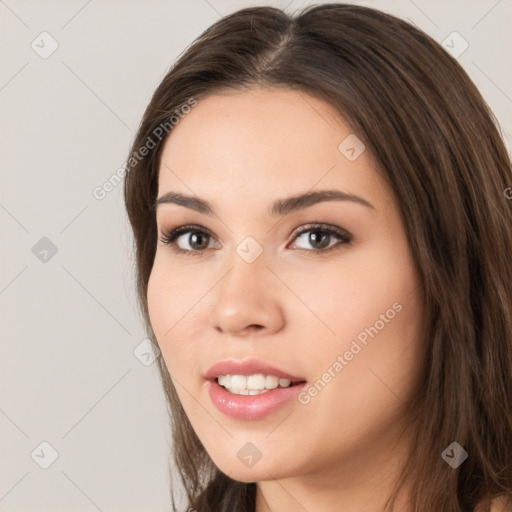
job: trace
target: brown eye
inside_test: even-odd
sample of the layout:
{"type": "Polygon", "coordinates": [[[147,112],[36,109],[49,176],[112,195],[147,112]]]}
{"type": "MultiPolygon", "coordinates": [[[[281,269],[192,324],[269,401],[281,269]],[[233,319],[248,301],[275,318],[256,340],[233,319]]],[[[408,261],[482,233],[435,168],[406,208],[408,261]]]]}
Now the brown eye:
{"type": "Polygon", "coordinates": [[[160,241],[166,245],[170,245],[175,252],[188,255],[199,256],[208,249],[209,241],[213,239],[212,235],[203,229],[196,226],[181,226],[167,233],[163,233],[160,241]]]}
{"type": "Polygon", "coordinates": [[[299,250],[316,253],[325,253],[335,249],[342,245],[348,244],[352,240],[352,236],[344,230],[333,226],[320,224],[313,225],[310,225],[303,228],[295,234],[294,241],[301,239],[301,243],[312,248],[302,247],[298,247],[299,250]],[[334,245],[330,243],[336,238],[340,243],[334,245]]]}

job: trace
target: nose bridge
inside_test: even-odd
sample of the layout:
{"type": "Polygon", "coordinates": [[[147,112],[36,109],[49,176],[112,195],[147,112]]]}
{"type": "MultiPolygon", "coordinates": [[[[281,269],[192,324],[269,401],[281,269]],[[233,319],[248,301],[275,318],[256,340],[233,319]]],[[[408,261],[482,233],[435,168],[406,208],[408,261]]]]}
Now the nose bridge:
{"type": "Polygon", "coordinates": [[[253,237],[247,236],[235,248],[229,262],[229,270],[227,274],[219,285],[214,306],[211,313],[214,325],[222,331],[235,334],[244,331],[248,327],[256,325],[271,330],[276,329],[282,320],[282,315],[278,299],[275,293],[275,287],[270,285],[269,280],[273,278],[272,274],[267,267],[267,260],[262,247],[253,237]]]}
{"type": "Polygon", "coordinates": [[[232,295],[240,296],[241,294],[247,298],[251,295],[258,296],[262,294],[261,285],[266,278],[265,274],[270,272],[267,267],[267,259],[262,245],[252,236],[246,236],[239,244],[235,246],[230,262],[230,270],[221,287],[222,291],[232,295]]]}

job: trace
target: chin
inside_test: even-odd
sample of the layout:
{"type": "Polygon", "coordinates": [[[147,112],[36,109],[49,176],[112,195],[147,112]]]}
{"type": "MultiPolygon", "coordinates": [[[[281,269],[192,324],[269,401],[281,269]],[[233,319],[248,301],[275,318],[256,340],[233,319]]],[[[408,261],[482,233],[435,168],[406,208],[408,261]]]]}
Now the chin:
{"type": "Polygon", "coordinates": [[[263,459],[259,461],[252,467],[243,468],[243,463],[240,463],[237,458],[236,461],[225,461],[225,464],[220,464],[215,463],[219,470],[230,478],[236,481],[247,483],[263,481],[286,477],[287,475],[283,474],[283,470],[282,465],[265,463],[263,459]]]}

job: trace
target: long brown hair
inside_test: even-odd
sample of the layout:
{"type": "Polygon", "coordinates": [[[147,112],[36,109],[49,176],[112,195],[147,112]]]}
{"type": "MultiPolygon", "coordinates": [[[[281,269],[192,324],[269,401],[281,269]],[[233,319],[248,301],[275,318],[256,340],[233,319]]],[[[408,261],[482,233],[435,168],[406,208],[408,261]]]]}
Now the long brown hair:
{"type": "MultiPolygon", "coordinates": [[[[395,489],[396,493],[406,481],[413,485],[411,508],[414,512],[460,511],[489,510],[492,497],[512,497],[512,245],[512,203],[505,192],[512,184],[511,164],[496,119],[463,68],[429,36],[404,21],[371,8],[340,4],[313,5],[293,16],[273,7],[245,8],[223,18],[207,29],[177,60],[154,93],[132,145],[124,190],[126,207],[134,235],[138,297],[149,337],[158,344],[149,322],[146,291],[156,250],[157,232],[154,204],[157,192],[160,157],[166,137],[172,136],[172,127],[165,130],[165,136],[155,137],[173,114],[180,114],[184,106],[223,89],[247,90],[252,87],[283,87],[305,92],[326,101],[342,115],[373,155],[398,201],[410,246],[420,273],[425,306],[424,342],[427,348],[421,385],[409,408],[416,441],[395,489]],[[440,455],[455,440],[469,453],[467,460],[453,470],[440,455]],[[152,139],[154,146],[141,159],[139,150],[152,139]]],[[[256,484],[233,481],[217,469],[195,433],[181,405],[162,357],[157,359],[172,427],[174,462],[190,506],[199,512],[254,511],[256,484]]]]}

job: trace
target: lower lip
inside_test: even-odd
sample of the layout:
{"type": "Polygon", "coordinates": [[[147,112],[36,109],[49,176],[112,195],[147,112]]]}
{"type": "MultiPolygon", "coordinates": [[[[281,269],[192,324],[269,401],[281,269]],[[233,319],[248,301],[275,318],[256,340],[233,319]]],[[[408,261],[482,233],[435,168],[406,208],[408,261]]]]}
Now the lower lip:
{"type": "Polygon", "coordinates": [[[209,395],[212,402],[217,408],[221,412],[228,416],[242,420],[256,420],[264,418],[272,414],[297,397],[297,396],[306,384],[305,382],[285,388],[277,388],[258,395],[242,395],[230,393],[216,381],[208,381],[209,395]]]}

